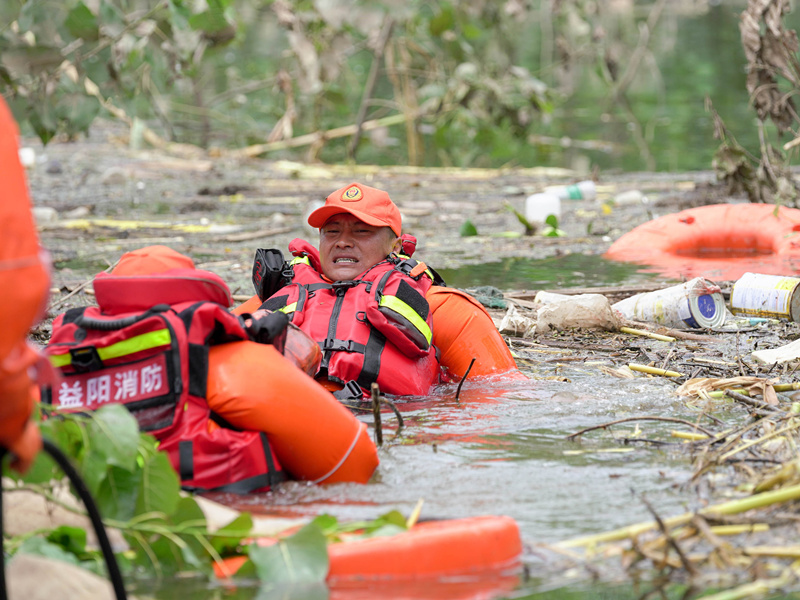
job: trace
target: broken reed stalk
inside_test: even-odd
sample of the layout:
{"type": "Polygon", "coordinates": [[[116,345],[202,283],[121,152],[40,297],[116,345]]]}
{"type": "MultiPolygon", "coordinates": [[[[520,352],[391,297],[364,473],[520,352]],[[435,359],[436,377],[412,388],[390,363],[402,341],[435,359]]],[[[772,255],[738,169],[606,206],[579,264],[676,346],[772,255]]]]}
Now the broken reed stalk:
{"type": "Polygon", "coordinates": [[[568,435],[564,438],[568,440],[575,438],[595,429],[604,429],[610,426],[626,422],[650,420],[657,421],[674,422],[684,424],[712,438],[716,435],[695,423],[682,419],[671,417],[644,416],[640,417],[629,417],[593,426],[588,427],[568,435]]]}
{"type": "Polygon", "coordinates": [[[382,446],[383,442],[381,417],[380,406],[380,393],[378,384],[373,382],[371,386],[371,394],[375,433],[375,442],[378,447],[382,446]]]}
{"type": "MultiPolygon", "coordinates": [[[[690,523],[696,513],[706,517],[713,517],[717,515],[730,515],[785,502],[800,499],[800,485],[795,485],[782,489],[753,495],[749,497],[706,507],[694,513],[687,513],[662,520],[666,527],[674,527],[690,523]]],[[[553,546],[561,549],[581,547],[590,547],[597,544],[623,540],[627,538],[633,538],[643,533],[656,529],[658,525],[654,520],[624,527],[608,532],[576,538],[557,543],[553,546]]]]}
{"type": "Polygon", "coordinates": [[[670,377],[683,377],[683,374],[675,371],[667,370],[655,367],[633,363],[629,363],[628,366],[631,370],[646,373],[646,374],[670,377]]]}
{"type": "Polygon", "coordinates": [[[744,443],[740,446],[736,447],[719,457],[719,461],[722,462],[734,455],[742,451],[762,443],[770,439],[774,438],[791,431],[797,429],[800,424],[791,423],[791,424],[776,430],[755,440],[752,440],[744,443]]]}
{"type": "Polygon", "coordinates": [[[400,433],[404,426],[404,421],[402,415],[396,405],[391,401],[384,397],[380,397],[380,403],[387,405],[394,413],[397,418],[398,422],[398,427],[394,437],[396,438],[400,433]]]}
{"type": "Polygon", "coordinates": [[[696,576],[697,572],[675,539],[670,533],[669,529],[647,499],[641,494],[639,498],[653,517],[659,529],[669,545],[676,552],[683,567],[691,576],[696,576]]]}
{"type": "Polygon", "coordinates": [[[756,399],[750,397],[730,389],[723,390],[725,396],[752,407],[766,410],[779,411],[781,410],[779,408],[771,405],[766,402],[756,399]]]}
{"type": "Polygon", "coordinates": [[[652,332],[644,330],[636,329],[628,327],[620,327],[620,332],[627,333],[633,335],[641,336],[646,337],[660,341],[668,342],[672,342],[676,341],[676,338],[659,334],[652,332]]]}
{"type": "MultiPolygon", "coordinates": [[[[96,277],[96,275],[90,278],[79,285],[66,295],[60,298],[48,306],[47,310],[50,314],[65,303],[68,299],[87,287],[92,284],[96,277]]],[[[103,272],[107,273],[116,267],[119,261],[116,261],[103,272]]]]}

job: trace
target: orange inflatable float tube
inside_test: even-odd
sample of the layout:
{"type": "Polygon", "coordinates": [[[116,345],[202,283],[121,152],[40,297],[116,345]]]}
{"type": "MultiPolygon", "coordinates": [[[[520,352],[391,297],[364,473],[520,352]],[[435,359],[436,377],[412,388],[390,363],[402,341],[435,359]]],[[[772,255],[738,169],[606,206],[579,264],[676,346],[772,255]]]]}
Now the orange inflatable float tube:
{"type": "Polygon", "coordinates": [[[507,377],[523,379],[527,379],[518,369],[509,349],[494,324],[490,316],[481,303],[468,294],[457,289],[439,286],[432,286],[426,296],[432,312],[433,330],[433,343],[440,351],[440,363],[445,369],[449,376],[459,379],[465,375],[473,358],[476,360],[469,372],[470,377],[502,374],[507,377]]]}
{"type": "Polygon", "coordinates": [[[678,278],[699,276],[729,280],[737,279],[745,272],[754,270],[765,274],[783,274],[800,271],[800,209],[764,204],[736,204],[727,203],[697,207],[660,217],[638,226],[615,241],[604,255],[605,259],[648,265],[664,276],[678,278]]]}
{"type": "MultiPolygon", "coordinates": [[[[359,582],[404,581],[484,575],[489,573],[508,574],[521,569],[522,543],[518,525],[512,517],[486,515],[467,518],[421,522],[396,535],[346,540],[328,544],[329,568],[326,580],[330,586],[359,582]]],[[[214,566],[216,575],[221,578],[232,576],[247,559],[243,556],[234,556],[214,566]]],[[[273,545],[276,538],[261,538],[255,541],[263,545],[273,545]]]]}
{"type": "Polygon", "coordinates": [[[45,254],[41,251],[31,210],[24,170],[19,160],[18,129],[4,100],[0,96],[0,163],[3,169],[3,184],[0,190],[0,282],[3,292],[0,296],[0,404],[0,445],[10,450],[16,457],[14,468],[27,471],[41,445],[37,427],[28,420],[33,409],[32,382],[27,372],[38,362],[38,355],[25,341],[30,328],[44,313],[49,287],[49,265],[45,254]]]}
{"type": "Polygon", "coordinates": [[[212,410],[221,414],[235,426],[265,432],[279,461],[293,478],[319,483],[354,482],[366,484],[379,464],[377,452],[364,423],[358,420],[323,388],[271,345],[242,341],[210,347],[207,400],[212,410]]]}

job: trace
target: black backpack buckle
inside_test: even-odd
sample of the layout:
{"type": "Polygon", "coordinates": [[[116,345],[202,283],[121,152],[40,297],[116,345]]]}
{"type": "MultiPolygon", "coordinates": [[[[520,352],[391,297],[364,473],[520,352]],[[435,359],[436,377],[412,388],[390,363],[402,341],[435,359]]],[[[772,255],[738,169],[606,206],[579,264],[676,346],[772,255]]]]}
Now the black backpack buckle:
{"type": "Polygon", "coordinates": [[[354,379],[344,383],[344,387],[340,390],[333,392],[333,396],[340,401],[353,401],[357,400],[359,401],[363,400],[363,390],[354,379]]]}
{"type": "Polygon", "coordinates": [[[83,373],[95,371],[104,368],[103,362],[99,355],[97,348],[93,346],[85,346],[87,347],[72,348],[69,350],[71,359],[71,365],[77,373],[83,373]]]}

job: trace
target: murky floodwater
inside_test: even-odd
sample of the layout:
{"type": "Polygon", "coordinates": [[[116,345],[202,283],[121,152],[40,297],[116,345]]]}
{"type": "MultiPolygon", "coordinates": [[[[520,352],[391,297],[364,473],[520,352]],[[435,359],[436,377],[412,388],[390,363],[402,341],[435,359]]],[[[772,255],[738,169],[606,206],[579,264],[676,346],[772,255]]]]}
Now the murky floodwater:
{"type": "Polygon", "coordinates": [[[508,258],[495,262],[466,266],[454,269],[437,269],[449,287],[472,288],[479,286],[493,286],[504,290],[519,289],[531,290],[549,288],[586,287],[638,284],[658,278],[658,272],[650,272],[643,266],[610,261],[596,255],[574,253],[538,260],[524,258],[508,258]]]}

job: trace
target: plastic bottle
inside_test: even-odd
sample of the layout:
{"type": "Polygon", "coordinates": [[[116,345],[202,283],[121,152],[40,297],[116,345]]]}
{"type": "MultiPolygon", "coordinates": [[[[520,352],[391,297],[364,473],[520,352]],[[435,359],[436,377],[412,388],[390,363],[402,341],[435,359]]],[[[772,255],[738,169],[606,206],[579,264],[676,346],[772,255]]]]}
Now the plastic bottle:
{"type": "Polygon", "coordinates": [[[550,193],[537,193],[526,198],[525,205],[525,218],[532,223],[544,224],[549,215],[553,215],[560,220],[561,216],[561,199],[558,195],[550,193]]]}
{"type": "Polygon", "coordinates": [[[562,200],[592,200],[596,198],[596,189],[595,182],[591,180],[584,180],[571,185],[563,186],[549,186],[544,189],[545,193],[552,193],[557,195],[562,200]]]}

